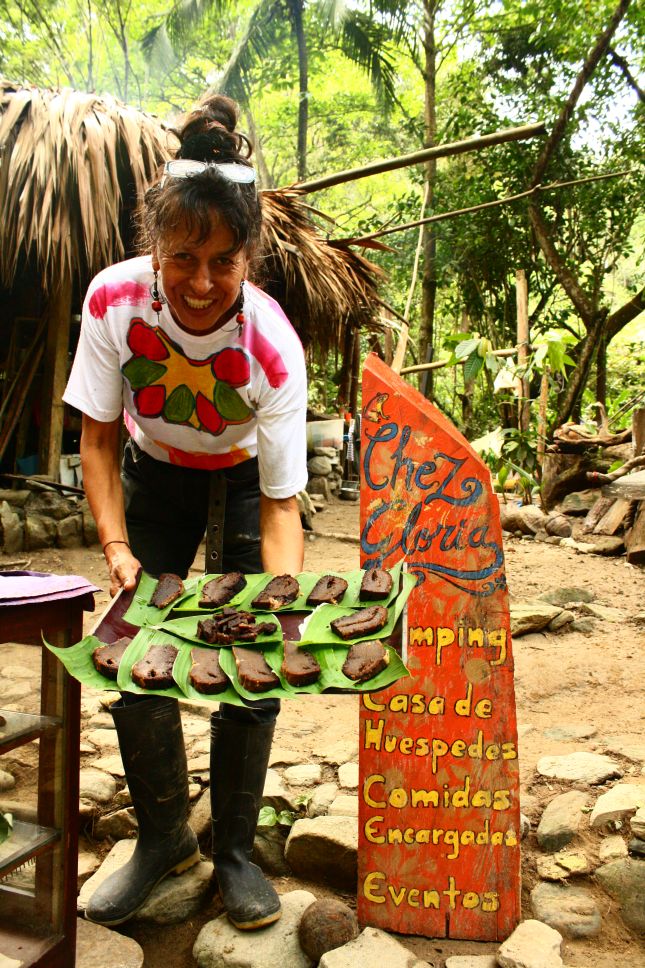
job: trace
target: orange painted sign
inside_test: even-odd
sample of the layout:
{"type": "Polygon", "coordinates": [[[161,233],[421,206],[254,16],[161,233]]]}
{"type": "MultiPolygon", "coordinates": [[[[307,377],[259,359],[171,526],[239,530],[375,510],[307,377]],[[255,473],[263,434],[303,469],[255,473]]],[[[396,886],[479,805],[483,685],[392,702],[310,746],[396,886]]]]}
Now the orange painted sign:
{"type": "Polygon", "coordinates": [[[378,694],[363,694],[360,713],[359,864],[358,911],[360,922],[393,931],[435,937],[492,940],[506,939],[520,917],[519,782],[512,651],[499,510],[487,468],[454,426],[431,404],[376,357],[369,356],[364,369],[361,451],[361,564],[391,567],[402,558],[419,581],[409,599],[402,649],[411,675],[378,694]]]}

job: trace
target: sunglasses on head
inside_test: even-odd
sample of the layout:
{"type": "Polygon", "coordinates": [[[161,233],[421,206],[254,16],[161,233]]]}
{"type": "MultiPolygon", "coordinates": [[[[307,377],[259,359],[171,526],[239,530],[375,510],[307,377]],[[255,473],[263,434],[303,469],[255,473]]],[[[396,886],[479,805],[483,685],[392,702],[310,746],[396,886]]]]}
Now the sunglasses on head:
{"type": "Polygon", "coordinates": [[[250,184],[256,181],[256,173],[254,168],[234,162],[227,163],[211,162],[205,162],[188,159],[175,159],[165,163],[163,175],[160,182],[160,187],[163,187],[168,177],[183,178],[194,176],[210,168],[215,168],[228,180],[241,184],[250,184]]]}

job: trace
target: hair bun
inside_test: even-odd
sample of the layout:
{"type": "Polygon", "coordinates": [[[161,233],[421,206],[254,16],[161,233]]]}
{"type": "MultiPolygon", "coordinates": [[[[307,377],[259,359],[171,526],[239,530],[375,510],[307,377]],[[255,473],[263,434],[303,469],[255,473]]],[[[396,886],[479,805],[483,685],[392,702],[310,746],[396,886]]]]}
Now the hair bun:
{"type": "Polygon", "coordinates": [[[181,144],[176,157],[202,161],[244,162],[252,155],[252,146],[248,138],[236,130],[239,113],[238,105],[232,99],[220,94],[205,96],[186,117],[182,126],[176,133],[181,144]]]}

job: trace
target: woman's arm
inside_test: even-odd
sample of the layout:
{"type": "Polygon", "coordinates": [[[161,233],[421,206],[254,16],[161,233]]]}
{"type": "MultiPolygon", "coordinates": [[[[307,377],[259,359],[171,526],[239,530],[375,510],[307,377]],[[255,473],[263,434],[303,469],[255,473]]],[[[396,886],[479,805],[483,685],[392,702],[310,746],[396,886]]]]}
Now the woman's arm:
{"type": "Polygon", "coordinates": [[[89,505],[97,525],[99,539],[103,547],[110,575],[110,594],[114,595],[122,587],[130,590],[135,587],[137,573],[141,566],[130,550],[128,544],[119,461],[119,448],[122,417],[110,422],[100,422],[84,414],[82,420],[82,431],[80,448],[84,486],[89,505]]]}
{"type": "Polygon", "coordinates": [[[304,540],[296,496],[283,499],[273,499],[261,494],[260,499],[260,527],[262,563],[265,571],[275,575],[286,574],[295,575],[302,571],[304,558],[304,540]]]}

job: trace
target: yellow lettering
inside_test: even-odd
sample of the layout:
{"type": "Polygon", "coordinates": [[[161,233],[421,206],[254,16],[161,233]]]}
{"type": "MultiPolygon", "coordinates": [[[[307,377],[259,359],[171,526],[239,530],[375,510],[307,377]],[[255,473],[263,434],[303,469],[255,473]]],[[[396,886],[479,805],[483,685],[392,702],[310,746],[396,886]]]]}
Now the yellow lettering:
{"type": "Polygon", "coordinates": [[[440,896],[438,891],[434,890],[423,890],[423,905],[425,909],[430,907],[438,909],[440,905],[440,896]]]}
{"type": "Polygon", "coordinates": [[[466,751],[467,745],[465,741],[461,740],[455,740],[451,747],[451,752],[454,757],[460,758],[464,756],[466,751]]]}
{"type": "Polygon", "coordinates": [[[421,789],[411,789],[411,803],[414,808],[420,805],[426,807],[432,806],[437,807],[439,806],[439,791],[435,790],[430,791],[421,789]]]}
{"type": "Polygon", "coordinates": [[[392,712],[408,712],[409,696],[405,694],[397,694],[390,700],[389,707],[392,712]]]}
{"type": "Polygon", "coordinates": [[[496,744],[492,744],[487,746],[485,754],[487,760],[492,761],[498,758],[500,754],[500,746],[496,744]]]}
{"type": "Polygon", "coordinates": [[[390,793],[388,798],[390,806],[400,809],[406,806],[408,801],[408,797],[404,788],[395,788],[390,793]]]}
{"type": "Polygon", "coordinates": [[[468,646],[471,647],[481,648],[484,644],[484,630],[481,628],[474,628],[476,629],[468,628],[468,646]]]}
{"type": "Polygon", "coordinates": [[[408,904],[412,907],[418,908],[420,906],[418,899],[420,893],[418,889],[409,889],[408,896],[408,904]]]}
{"type": "Polygon", "coordinates": [[[403,901],[405,897],[406,891],[405,887],[399,888],[401,889],[397,891],[392,885],[388,885],[388,891],[396,907],[400,906],[403,901]]]}
{"type": "Polygon", "coordinates": [[[493,803],[492,805],[494,810],[507,810],[510,806],[510,790],[495,790],[494,795],[493,803]]]}
{"type": "Polygon", "coordinates": [[[490,699],[485,698],[478,701],[475,706],[474,713],[475,717],[482,719],[487,719],[491,718],[492,712],[492,703],[490,699]]]}
{"type": "Polygon", "coordinates": [[[420,757],[423,757],[428,755],[430,751],[429,741],[424,737],[417,738],[417,744],[415,754],[420,757]]]}
{"type": "Polygon", "coordinates": [[[465,717],[469,716],[471,714],[472,702],[472,697],[473,687],[470,682],[467,687],[466,698],[459,699],[455,702],[454,707],[455,712],[458,716],[465,717]]]}
{"type": "Polygon", "coordinates": [[[433,738],[432,743],[432,773],[436,775],[438,760],[442,757],[447,754],[449,749],[448,745],[445,741],[438,738],[433,738]]]}
{"type": "Polygon", "coordinates": [[[377,783],[384,783],[386,778],[382,775],[374,774],[367,777],[364,782],[363,791],[363,795],[365,803],[372,808],[383,809],[387,806],[385,800],[377,801],[371,798],[371,787],[377,783]]]}
{"type": "Polygon", "coordinates": [[[455,829],[445,830],[444,842],[452,849],[452,853],[447,854],[447,859],[451,860],[456,859],[459,855],[459,832],[455,829]]]}
{"type": "Polygon", "coordinates": [[[386,877],[385,873],[381,872],[375,871],[368,874],[365,878],[363,886],[363,893],[365,898],[370,901],[378,904],[385,903],[386,898],[379,894],[374,893],[375,888],[377,887],[377,882],[381,881],[385,881],[386,877]]]}
{"type": "Polygon", "coordinates": [[[436,664],[441,665],[443,649],[453,644],[455,640],[455,632],[451,629],[442,627],[438,627],[436,631],[436,664]]]}
{"type": "Polygon", "coordinates": [[[511,742],[502,743],[502,758],[506,760],[507,759],[513,759],[517,758],[517,753],[515,743],[511,742]]]}
{"type": "Polygon", "coordinates": [[[488,912],[496,912],[499,908],[499,895],[495,892],[485,892],[483,895],[482,906],[482,910],[488,912]]]}
{"type": "Polygon", "coordinates": [[[414,740],[410,737],[404,737],[400,740],[399,747],[399,751],[404,755],[408,755],[412,754],[414,747],[414,740]]]}
{"type": "Polygon", "coordinates": [[[478,808],[491,806],[491,800],[490,791],[486,790],[479,790],[474,793],[472,799],[472,806],[478,808]]]}
{"type": "Polygon", "coordinates": [[[506,629],[491,630],[488,634],[488,645],[499,650],[497,658],[491,661],[491,665],[499,665],[503,664],[507,656],[507,634],[506,629]]]}
{"type": "Polygon", "coordinates": [[[473,909],[479,906],[480,900],[479,895],[475,892],[471,892],[464,893],[462,900],[462,904],[465,909],[473,909]]]}
{"type": "Polygon", "coordinates": [[[409,628],[409,645],[432,645],[433,639],[433,629],[430,627],[426,628],[418,627],[409,628]]]}
{"type": "Polygon", "coordinates": [[[421,694],[414,694],[411,698],[411,712],[417,714],[421,714],[425,712],[425,697],[421,694]]]}
{"type": "Polygon", "coordinates": [[[381,712],[385,710],[386,707],[384,703],[376,702],[372,697],[371,693],[363,693],[362,698],[363,706],[368,709],[372,711],[377,711],[381,712]]]}
{"type": "Polygon", "coordinates": [[[384,821],[385,817],[377,815],[371,818],[365,823],[364,830],[365,836],[368,841],[375,844],[385,844],[385,836],[375,833],[378,829],[378,824],[384,821]]]}
{"type": "Polygon", "coordinates": [[[363,745],[364,749],[369,749],[373,747],[380,751],[381,747],[384,727],[384,719],[377,720],[377,726],[373,725],[372,719],[365,721],[364,741],[363,745]]]}

